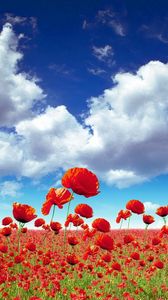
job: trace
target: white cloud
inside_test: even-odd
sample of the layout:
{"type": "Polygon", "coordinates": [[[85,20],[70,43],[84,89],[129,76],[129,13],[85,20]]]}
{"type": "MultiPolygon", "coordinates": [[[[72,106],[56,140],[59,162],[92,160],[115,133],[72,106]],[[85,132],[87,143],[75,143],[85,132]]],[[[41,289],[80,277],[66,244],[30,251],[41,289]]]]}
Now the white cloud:
{"type": "Polygon", "coordinates": [[[105,73],[106,73],[106,71],[100,68],[88,68],[88,72],[92,74],[92,75],[99,76],[105,73]]]}
{"type": "Polygon", "coordinates": [[[123,26],[120,22],[115,20],[111,20],[109,23],[109,27],[110,25],[118,36],[119,35],[123,37],[125,36],[125,30],[123,26]]]}
{"type": "Polygon", "coordinates": [[[133,171],[119,170],[111,170],[106,172],[105,171],[104,178],[102,174],[102,176],[104,180],[105,180],[107,184],[111,185],[115,185],[119,188],[125,188],[130,186],[131,185],[135,185],[135,184],[143,182],[147,180],[148,179],[144,176],[142,176],[136,175],[133,171]]]}
{"type": "Polygon", "coordinates": [[[154,24],[152,24],[148,25],[144,24],[140,27],[139,31],[145,33],[143,34],[147,37],[146,38],[156,39],[161,42],[165,44],[167,44],[168,42],[167,29],[164,23],[164,27],[163,24],[156,24],[156,19],[154,24]]]}
{"type": "Polygon", "coordinates": [[[10,13],[6,13],[5,16],[6,21],[5,19],[5,21],[13,25],[19,24],[24,25],[30,24],[33,30],[36,30],[37,28],[37,20],[36,18],[31,16],[32,17],[24,17],[15,15],[10,13]]]}
{"type": "Polygon", "coordinates": [[[152,61],[138,69],[137,74],[126,73],[118,74],[113,78],[114,86],[110,89],[105,90],[103,95],[91,98],[89,102],[90,108],[90,114],[85,120],[86,124],[91,127],[93,134],[85,148],[84,158],[86,159],[89,166],[102,173],[107,178],[107,174],[111,175],[116,184],[121,186],[121,178],[125,171],[126,179],[123,175],[123,183],[129,179],[132,183],[145,181],[155,176],[167,173],[168,169],[168,162],[167,158],[168,144],[167,132],[168,120],[167,114],[168,108],[168,65],[157,61],[152,61]]]}
{"type": "Polygon", "coordinates": [[[0,196],[3,198],[8,196],[11,197],[16,197],[20,196],[20,191],[22,187],[22,184],[19,182],[12,180],[14,181],[5,181],[1,183],[0,184],[0,196]]]}
{"type": "Polygon", "coordinates": [[[17,63],[23,56],[16,50],[18,41],[11,27],[6,25],[3,29],[0,39],[0,67],[2,71],[0,86],[0,108],[1,126],[12,126],[16,130],[9,133],[0,131],[0,164],[1,176],[11,175],[37,178],[56,171],[61,168],[65,169],[75,166],[84,166],[94,171],[97,175],[108,183],[121,188],[146,181],[151,178],[168,172],[168,161],[167,157],[168,147],[168,114],[168,65],[157,61],[152,61],[138,69],[135,74],[123,72],[115,75],[111,88],[105,90],[103,94],[97,97],[92,97],[88,102],[88,110],[83,118],[83,125],[69,112],[65,106],[52,107],[48,106],[43,112],[31,114],[31,110],[35,99],[43,98],[43,92],[32,79],[27,79],[23,73],[17,73],[17,63]]]}
{"type": "Polygon", "coordinates": [[[20,175],[20,170],[22,167],[24,155],[23,154],[23,150],[20,146],[20,142],[19,138],[16,134],[12,133],[4,133],[0,131],[0,164],[1,176],[13,175],[17,176],[20,175]]]}
{"type": "Polygon", "coordinates": [[[41,176],[57,170],[58,168],[72,166],[80,163],[80,154],[89,137],[87,130],[83,128],[71,114],[67,110],[65,106],[60,106],[55,108],[51,107],[48,107],[45,112],[37,116],[30,120],[26,120],[21,122],[16,125],[16,132],[21,138],[20,144],[22,149],[24,149],[24,158],[22,170],[22,175],[27,176],[41,176]]]}
{"type": "Polygon", "coordinates": [[[108,26],[112,28],[116,34],[122,37],[124,37],[126,34],[126,30],[121,21],[120,20],[119,16],[115,12],[110,9],[105,9],[107,10],[102,10],[98,11],[98,12],[96,17],[98,22],[104,25],[108,26]]]}
{"type": "Polygon", "coordinates": [[[6,21],[13,25],[18,24],[22,24],[26,22],[27,20],[27,18],[26,17],[18,16],[8,13],[5,14],[6,21]]]}
{"type": "Polygon", "coordinates": [[[94,46],[92,47],[93,53],[96,58],[101,61],[105,61],[105,60],[113,55],[112,47],[110,45],[106,45],[103,47],[98,47],[94,46]]]}
{"type": "Polygon", "coordinates": [[[12,27],[8,22],[4,26],[0,35],[0,71],[1,75],[0,86],[0,126],[13,126],[16,122],[32,115],[32,106],[38,101],[43,100],[44,96],[42,89],[37,85],[37,78],[31,78],[28,74],[18,71],[18,63],[24,56],[17,50],[18,46],[18,39],[12,29],[12,27]]]}
{"type": "Polygon", "coordinates": [[[146,211],[147,210],[152,211],[156,211],[158,207],[162,206],[160,205],[155,203],[149,202],[144,202],[145,210],[146,211]]]}

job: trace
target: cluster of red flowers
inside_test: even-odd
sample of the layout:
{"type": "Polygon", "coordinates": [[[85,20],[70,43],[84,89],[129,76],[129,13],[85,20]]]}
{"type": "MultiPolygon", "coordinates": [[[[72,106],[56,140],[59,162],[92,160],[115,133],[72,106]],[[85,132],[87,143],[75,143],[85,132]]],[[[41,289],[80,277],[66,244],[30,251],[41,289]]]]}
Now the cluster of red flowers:
{"type": "MultiPolygon", "coordinates": [[[[100,298],[104,300],[108,299],[117,300],[123,299],[132,300],[150,296],[151,291],[147,291],[145,286],[141,287],[142,272],[147,284],[151,288],[150,280],[160,275],[162,268],[166,273],[167,257],[163,255],[168,251],[166,240],[168,233],[168,228],[166,224],[166,217],[168,213],[168,205],[157,208],[156,214],[163,218],[165,224],[160,231],[145,232],[144,236],[139,231],[111,231],[111,225],[109,221],[103,218],[97,218],[92,221],[91,228],[84,222],[93,217],[93,209],[89,204],[81,203],[76,206],[73,214],[69,213],[69,207],[67,217],[64,224],[65,230],[62,235],[62,224],[54,220],[55,207],[62,208],[64,204],[71,202],[74,198],[74,193],[88,197],[96,196],[99,192],[99,181],[95,174],[85,168],[72,168],[67,171],[62,178],[63,187],[50,189],[42,206],[42,215],[48,215],[53,206],[53,213],[49,225],[42,217],[38,219],[34,208],[26,204],[13,203],[13,218],[19,222],[18,226],[11,217],[5,217],[2,221],[3,227],[0,231],[0,265],[2,269],[0,276],[0,298],[6,300],[19,300],[23,299],[34,300],[41,300],[45,294],[45,299],[60,299],[64,296],[68,299],[80,300],[100,298]],[[85,283],[86,289],[75,286],[72,292],[71,283],[75,275],[75,282],[78,278],[85,283]],[[30,231],[23,225],[34,220],[34,227],[42,229],[37,231],[30,231]],[[76,230],[68,231],[69,225],[73,225],[76,230]],[[30,297],[26,299],[24,295],[30,290],[30,297]],[[103,292],[105,286],[107,286],[107,292],[103,292]]],[[[125,210],[120,210],[116,219],[117,224],[130,218],[133,214],[142,215],[142,220],[146,224],[146,228],[155,221],[153,216],[145,214],[145,208],[142,202],[134,199],[127,202],[125,210]]],[[[168,288],[162,281],[160,285],[161,293],[157,289],[152,292],[160,297],[164,295],[168,296],[168,288]]]]}

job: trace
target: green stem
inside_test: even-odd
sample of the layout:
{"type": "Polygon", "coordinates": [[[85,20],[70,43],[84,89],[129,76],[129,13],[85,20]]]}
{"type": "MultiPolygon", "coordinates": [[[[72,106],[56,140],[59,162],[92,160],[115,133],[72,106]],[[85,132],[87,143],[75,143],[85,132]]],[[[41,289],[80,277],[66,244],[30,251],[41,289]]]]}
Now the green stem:
{"type": "MultiPolygon", "coordinates": [[[[72,192],[70,200],[68,204],[67,212],[66,219],[66,221],[69,214],[71,201],[73,197],[73,193],[72,192]]],[[[65,255],[66,246],[65,248],[66,240],[67,227],[65,227],[64,232],[64,253],[65,255]]]]}
{"type": "Polygon", "coordinates": [[[163,217],[163,220],[166,227],[166,217],[163,217]]]}
{"type": "Polygon", "coordinates": [[[53,210],[53,211],[50,223],[52,222],[54,217],[55,211],[55,207],[56,205],[54,203],[53,210]]]}
{"type": "Polygon", "coordinates": [[[120,230],[121,230],[123,222],[123,220],[122,218],[120,225],[120,230]]]}
{"type": "Polygon", "coordinates": [[[149,224],[146,224],[145,228],[145,232],[144,239],[147,243],[147,231],[149,224]]]}
{"type": "Polygon", "coordinates": [[[128,218],[128,228],[129,230],[131,216],[128,218]]]}
{"type": "Polygon", "coordinates": [[[24,224],[20,222],[19,223],[18,236],[18,253],[20,253],[20,238],[21,230],[24,226],[24,224]]]}
{"type": "MultiPolygon", "coordinates": [[[[54,216],[55,212],[55,208],[56,206],[54,203],[53,207],[53,211],[50,223],[50,225],[53,221],[54,216]]],[[[54,237],[52,240],[52,253],[54,249],[55,236],[54,237]]],[[[45,236],[43,241],[44,241],[46,236],[45,236]]],[[[54,232],[53,233],[54,235],[54,232]]]]}

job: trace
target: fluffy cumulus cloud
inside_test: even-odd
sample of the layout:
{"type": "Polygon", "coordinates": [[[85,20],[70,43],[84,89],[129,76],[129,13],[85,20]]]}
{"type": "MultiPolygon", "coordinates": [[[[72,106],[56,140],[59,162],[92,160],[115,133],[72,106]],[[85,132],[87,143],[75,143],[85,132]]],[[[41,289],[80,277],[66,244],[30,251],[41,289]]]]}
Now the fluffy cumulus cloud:
{"type": "Polygon", "coordinates": [[[117,74],[113,79],[113,87],[104,91],[104,94],[96,98],[91,98],[89,102],[89,116],[85,119],[85,123],[91,127],[93,131],[93,135],[90,139],[85,152],[85,157],[88,157],[88,164],[104,174],[108,182],[113,183],[120,187],[144,181],[154,176],[167,173],[168,169],[168,162],[167,158],[168,144],[167,134],[168,118],[167,114],[168,104],[168,64],[164,64],[158,61],[152,61],[138,69],[137,74],[125,73],[117,74]],[[98,148],[91,153],[94,155],[89,155],[90,149],[94,148],[97,143],[98,148]]]}
{"type": "Polygon", "coordinates": [[[65,106],[52,107],[48,106],[42,113],[31,113],[34,102],[43,98],[44,93],[38,84],[17,69],[18,63],[22,56],[17,49],[18,41],[10,25],[5,25],[0,37],[0,66],[3,75],[0,84],[0,114],[1,126],[14,127],[14,131],[9,132],[0,131],[0,164],[1,176],[11,175],[35,178],[43,176],[62,168],[66,169],[73,166],[84,166],[94,171],[101,178],[108,183],[121,188],[146,181],[151,178],[168,172],[168,161],[167,157],[168,147],[167,129],[168,125],[168,65],[157,61],[152,61],[139,68],[136,73],[118,73],[112,80],[112,87],[106,90],[98,97],[92,97],[88,102],[88,110],[82,124],[71,114],[65,106]]]}
{"type": "Polygon", "coordinates": [[[63,105],[55,108],[51,107],[48,107],[45,112],[31,119],[27,119],[18,123],[15,128],[15,133],[8,134],[1,132],[0,139],[0,162],[1,176],[14,175],[18,176],[35,177],[37,178],[48,174],[55,171],[60,168],[66,168],[81,164],[80,155],[83,148],[87,143],[89,136],[88,130],[84,129],[77,121],[67,110],[63,105]]]}
{"type": "Polygon", "coordinates": [[[3,176],[13,175],[18,176],[20,175],[20,170],[22,169],[23,159],[24,158],[23,154],[23,150],[20,146],[20,142],[18,137],[16,134],[12,133],[5,133],[0,131],[0,175],[3,176]]]}
{"type": "Polygon", "coordinates": [[[16,127],[16,133],[21,137],[20,144],[24,152],[23,175],[28,176],[32,176],[45,175],[61,167],[66,168],[80,163],[80,154],[85,144],[87,144],[89,136],[88,131],[81,126],[77,121],[67,110],[65,106],[59,106],[55,108],[49,106],[44,113],[39,115],[32,119],[19,122],[16,127]]]}
{"type": "Polygon", "coordinates": [[[44,97],[44,95],[41,88],[37,84],[35,78],[30,78],[30,76],[23,72],[19,72],[17,66],[18,66],[18,62],[22,59],[23,55],[17,50],[19,38],[15,35],[10,24],[6,22],[0,35],[0,71],[1,75],[0,86],[0,126],[13,126],[17,122],[31,115],[32,113],[32,107],[36,101],[41,101],[44,97]]]}

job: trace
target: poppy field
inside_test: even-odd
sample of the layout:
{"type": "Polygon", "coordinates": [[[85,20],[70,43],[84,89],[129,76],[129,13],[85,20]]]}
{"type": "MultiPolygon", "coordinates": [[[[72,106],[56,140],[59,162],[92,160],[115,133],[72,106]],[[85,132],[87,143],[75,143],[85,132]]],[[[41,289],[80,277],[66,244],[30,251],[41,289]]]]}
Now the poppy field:
{"type": "Polygon", "coordinates": [[[150,224],[155,223],[155,216],[145,214],[144,204],[139,200],[132,199],[126,203],[126,207],[120,210],[114,221],[119,225],[119,230],[112,230],[114,224],[103,218],[94,218],[94,212],[91,206],[85,203],[84,198],[95,197],[99,192],[99,180],[95,174],[85,168],[71,168],[62,176],[62,187],[49,189],[41,209],[44,218],[39,218],[36,214],[35,208],[27,204],[13,202],[13,217],[7,216],[1,220],[0,239],[0,300],[49,300],[53,299],[78,300],[93,299],[132,300],[136,299],[153,300],[168,300],[168,227],[165,222],[168,214],[168,206],[159,207],[155,212],[163,221],[162,228],[155,230],[150,229],[150,224]],[[129,228],[130,220],[133,213],[140,216],[144,225],[144,230],[129,228]],[[67,203],[67,216],[64,224],[60,224],[55,218],[55,209],[62,209],[67,203]],[[75,194],[81,195],[81,203],[76,206],[73,212],[70,208],[71,201],[75,201],[75,194]],[[26,224],[34,221],[34,230],[27,229],[26,224]],[[51,222],[47,224],[44,216],[51,214],[51,222]],[[127,220],[128,228],[122,229],[123,220],[127,220]],[[93,217],[93,220],[90,227],[86,222],[93,217]]]}

